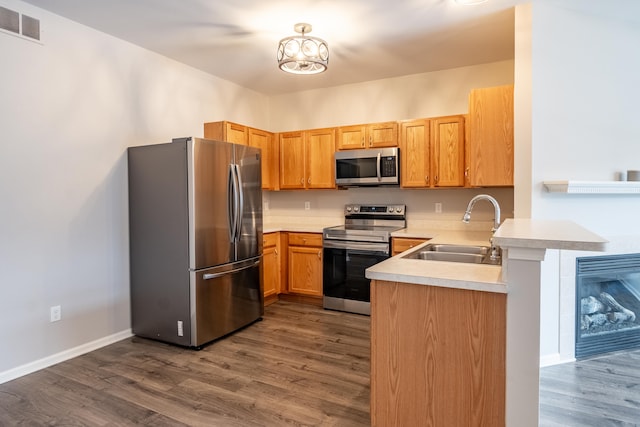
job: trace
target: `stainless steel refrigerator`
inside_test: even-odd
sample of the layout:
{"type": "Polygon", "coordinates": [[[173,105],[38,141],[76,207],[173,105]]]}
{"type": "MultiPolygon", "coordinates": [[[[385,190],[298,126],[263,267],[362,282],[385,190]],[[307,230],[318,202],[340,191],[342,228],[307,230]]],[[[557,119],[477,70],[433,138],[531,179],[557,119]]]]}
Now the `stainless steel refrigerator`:
{"type": "Polygon", "coordinates": [[[230,143],[189,137],[176,139],[168,143],[128,148],[131,306],[133,334],[189,347],[199,347],[260,319],[263,314],[262,256],[262,217],[261,154],[259,149],[230,143]]]}

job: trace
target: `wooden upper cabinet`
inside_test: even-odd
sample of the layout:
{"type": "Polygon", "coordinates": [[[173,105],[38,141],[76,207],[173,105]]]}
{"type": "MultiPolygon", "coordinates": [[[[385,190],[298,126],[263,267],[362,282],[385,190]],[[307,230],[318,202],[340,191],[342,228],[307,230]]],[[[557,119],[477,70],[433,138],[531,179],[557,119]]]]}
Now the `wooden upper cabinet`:
{"type": "Polygon", "coordinates": [[[280,148],[280,189],[308,189],[335,188],[334,156],[335,148],[335,129],[330,128],[305,131],[281,133],[279,138],[280,148]]]}
{"type": "Polygon", "coordinates": [[[469,117],[468,122],[469,130],[468,151],[469,149],[468,164],[469,186],[513,186],[514,164],[514,130],[513,85],[495,87],[472,90],[469,97],[469,117]]]}
{"type": "Polygon", "coordinates": [[[432,179],[430,175],[430,122],[426,119],[401,122],[400,127],[400,137],[399,141],[400,159],[401,163],[400,168],[400,186],[406,188],[422,188],[430,186],[432,179]]]}
{"type": "Polygon", "coordinates": [[[336,148],[339,150],[360,149],[369,148],[392,147],[398,146],[398,122],[383,122],[378,123],[359,125],[343,126],[338,128],[336,148]]]}
{"type": "Polygon", "coordinates": [[[398,146],[398,122],[387,122],[383,123],[378,123],[367,125],[368,141],[367,148],[394,147],[398,146]]]}
{"type": "Polygon", "coordinates": [[[280,189],[301,189],[305,188],[306,175],[305,170],[305,152],[304,135],[302,131],[297,132],[287,132],[279,134],[279,153],[280,159],[279,163],[280,169],[279,177],[280,185],[280,189]]]}
{"type": "Polygon", "coordinates": [[[248,145],[248,129],[246,126],[227,121],[221,121],[219,122],[210,122],[204,124],[204,138],[209,139],[225,141],[238,144],[248,145]]]}
{"type": "Polygon", "coordinates": [[[431,119],[432,149],[433,156],[432,163],[433,185],[437,187],[462,187],[465,183],[464,175],[465,153],[465,145],[464,116],[459,115],[431,119]]]}
{"type": "Polygon", "coordinates": [[[365,148],[366,132],[366,125],[353,125],[351,126],[343,126],[338,128],[337,135],[337,150],[361,149],[365,148]]]}
{"type": "Polygon", "coordinates": [[[237,144],[246,145],[262,149],[262,188],[268,190],[273,190],[277,189],[278,181],[278,163],[277,151],[273,133],[253,128],[227,121],[221,121],[217,122],[209,122],[204,124],[204,138],[209,139],[225,141],[237,144]]]}
{"type": "Polygon", "coordinates": [[[259,148],[262,150],[262,189],[273,190],[278,189],[278,162],[276,146],[273,133],[253,128],[247,128],[248,134],[248,146],[259,148]]]}
{"type": "Polygon", "coordinates": [[[399,143],[401,164],[401,188],[464,187],[464,176],[465,152],[464,115],[449,116],[401,122],[399,143]]]}
{"type": "Polygon", "coordinates": [[[325,188],[335,188],[335,164],[334,159],[336,130],[332,128],[316,129],[305,132],[306,142],[306,162],[307,177],[306,188],[314,189],[325,188]]]}

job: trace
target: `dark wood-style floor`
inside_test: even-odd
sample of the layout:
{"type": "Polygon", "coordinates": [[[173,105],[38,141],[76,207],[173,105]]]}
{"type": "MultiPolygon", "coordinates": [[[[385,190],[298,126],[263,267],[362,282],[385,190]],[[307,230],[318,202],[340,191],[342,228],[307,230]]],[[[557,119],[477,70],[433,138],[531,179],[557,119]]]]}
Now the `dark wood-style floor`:
{"type": "MultiPolygon", "coordinates": [[[[369,317],[323,310],[314,306],[283,302],[266,307],[264,320],[197,351],[135,337],[127,339],[57,365],[0,385],[0,426],[29,425],[99,426],[103,425],[206,426],[369,426],[369,317]]],[[[640,426],[640,351],[620,353],[542,369],[540,426],[640,426]]]]}
{"type": "Polygon", "coordinates": [[[369,334],[369,317],[323,310],[315,306],[279,302],[266,308],[264,319],[199,351],[182,348],[136,337],[127,339],[57,365],[0,385],[0,425],[84,425],[221,426],[369,426],[369,334]]]}
{"type": "Polygon", "coordinates": [[[549,427],[571,427],[640,426],[640,350],[618,352],[569,363],[543,368],[540,374],[540,426],[549,427]]]}

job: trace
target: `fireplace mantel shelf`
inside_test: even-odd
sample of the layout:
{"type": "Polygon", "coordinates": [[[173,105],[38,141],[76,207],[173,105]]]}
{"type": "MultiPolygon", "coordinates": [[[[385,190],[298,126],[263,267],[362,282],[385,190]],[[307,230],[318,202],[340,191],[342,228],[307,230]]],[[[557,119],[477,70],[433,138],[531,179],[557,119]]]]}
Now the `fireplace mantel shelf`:
{"type": "Polygon", "coordinates": [[[564,193],[569,194],[635,194],[640,195],[640,181],[581,181],[559,180],[557,181],[543,181],[543,184],[546,188],[548,192],[564,193]]]}

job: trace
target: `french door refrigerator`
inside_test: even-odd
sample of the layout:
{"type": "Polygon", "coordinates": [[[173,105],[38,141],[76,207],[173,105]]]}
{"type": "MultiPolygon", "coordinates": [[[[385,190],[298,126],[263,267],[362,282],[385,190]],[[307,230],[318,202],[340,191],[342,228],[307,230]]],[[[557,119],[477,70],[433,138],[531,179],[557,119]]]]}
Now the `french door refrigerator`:
{"type": "Polygon", "coordinates": [[[261,153],[259,149],[230,143],[189,137],[176,139],[169,143],[128,148],[131,306],[132,332],[140,336],[196,348],[256,321],[263,315],[262,254],[262,218],[261,153]]]}

